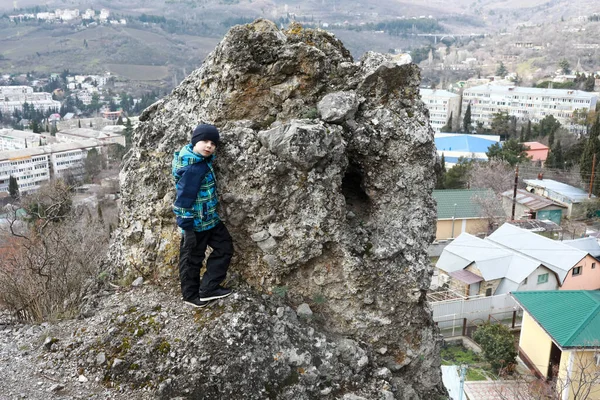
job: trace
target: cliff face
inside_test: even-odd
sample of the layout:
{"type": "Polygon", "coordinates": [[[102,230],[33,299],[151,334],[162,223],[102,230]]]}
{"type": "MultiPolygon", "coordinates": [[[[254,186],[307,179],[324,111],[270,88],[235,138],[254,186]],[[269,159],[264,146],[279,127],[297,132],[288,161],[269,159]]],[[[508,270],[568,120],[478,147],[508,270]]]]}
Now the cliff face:
{"type": "MultiPolygon", "coordinates": [[[[218,149],[216,165],[222,216],[234,239],[236,251],[230,274],[252,297],[264,293],[283,296],[292,307],[306,302],[318,317],[315,326],[335,348],[343,348],[348,339],[364,357],[362,367],[353,370],[361,385],[338,385],[338,390],[320,394],[319,362],[306,358],[302,371],[315,367],[316,383],[300,374],[292,386],[302,387],[308,397],[339,398],[341,393],[357,393],[373,399],[383,395],[377,381],[384,381],[392,399],[435,399],[443,393],[439,364],[439,341],[424,294],[430,279],[426,248],[433,238],[436,211],[431,194],[434,184],[435,149],[424,106],[418,97],[419,70],[407,57],[368,53],[356,64],[341,43],[327,32],[292,25],[283,32],[270,22],[261,19],[251,24],[233,27],[200,68],[187,77],[171,94],[142,113],[121,177],[122,203],[120,228],[115,233],[110,255],[117,273],[125,277],[140,274],[156,277],[173,275],[177,261],[179,238],[171,208],[175,194],[169,168],[173,152],[189,141],[191,129],[200,121],[217,124],[221,132],[222,144],[218,149]]],[[[219,377],[233,387],[244,388],[243,379],[234,375],[219,377]]],[[[262,373],[255,376],[259,384],[272,385],[262,373]]],[[[275,391],[270,398],[294,398],[275,391]]],[[[327,380],[341,379],[341,375],[329,374],[327,380]]],[[[226,313],[218,317],[227,319],[236,313],[226,313]]],[[[336,356],[346,367],[341,352],[336,356]]],[[[267,360],[261,368],[271,369],[267,360]]],[[[196,381],[199,394],[203,383],[196,381]]]]}

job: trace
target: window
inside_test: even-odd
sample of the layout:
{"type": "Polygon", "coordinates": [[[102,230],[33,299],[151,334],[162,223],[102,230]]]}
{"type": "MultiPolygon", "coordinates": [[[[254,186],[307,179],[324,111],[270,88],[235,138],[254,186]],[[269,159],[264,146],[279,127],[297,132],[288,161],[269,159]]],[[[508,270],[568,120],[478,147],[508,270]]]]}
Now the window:
{"type": "Polygon", "coordinates": [[[522,283],[523,285],[527,285],[528,281],[528,280],[527,276],[523,281],[522,283]]]}
{"type": "Polygon", "coordinates": [[[582,267],[580,266],[578,266],[574,268],[573,269],[572,275],[574,276],[581,275],[581,269],[582,267]]]}
{"type": "Polygon", "coordinates": [[[537,276],[537,284],[542,284],[548,282],[548,273],[544,273],[546,274],[541,274],[537,276]]]}
{"type": "Polygon", "coordinates": [[[594,261],[591,265],[591,269],[595,269],[596,268],[596,264],[594,261]]]}
{"type": "Polygon", "coordinates": [[[492,295],[492,288],[487,288],[485,294],[486,297],[488,297],[492,295]]]}

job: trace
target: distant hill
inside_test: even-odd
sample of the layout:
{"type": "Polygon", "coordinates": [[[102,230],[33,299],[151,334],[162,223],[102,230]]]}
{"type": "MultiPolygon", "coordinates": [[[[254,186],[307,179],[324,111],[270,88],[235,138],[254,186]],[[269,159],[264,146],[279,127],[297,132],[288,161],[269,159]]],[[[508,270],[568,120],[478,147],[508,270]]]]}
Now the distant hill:
{"type": "MultiPolygon", "coordinates": [[[[75,0],[66,3],[62,0],[16,0],[17,7],[29,12],[37,6],[39,10],[53,11],[57,8],[108,9],[112,17],[127,19],[127,25],[110,25],[79,27],[72,24],[28,23],[16,24],[0,17],[0,71],[12,73],[22,73],[30,71],[59,72],[67,67],[72,71],[84,73],[96,73],[109,70],[127,77],[137,65],[148,66],[135,76],[139,81],[160,82],[167,87],[172,86],[197,67],[232,25],[251,21],[260,17],[270,19],[285,27],[293,19],[308,26],[323,27],[335,33],[345,44],[356,59],[369,50],[384,52],[399,50],[404,51],[425,46],[434,39],[417,36],[428,32],[443,32],[457,34],[511,32],[521,25],[543,23],[548,25],[584,14],[600,13],[600,2],[593,0],[457,0],[453,1],[391,0],[366,1],[317,0],[134,0],[118,4],[110,0],[90,2],[75,0]]],[[[0,0],[0,14],[13,14],[13,0],[0,0]]]]}

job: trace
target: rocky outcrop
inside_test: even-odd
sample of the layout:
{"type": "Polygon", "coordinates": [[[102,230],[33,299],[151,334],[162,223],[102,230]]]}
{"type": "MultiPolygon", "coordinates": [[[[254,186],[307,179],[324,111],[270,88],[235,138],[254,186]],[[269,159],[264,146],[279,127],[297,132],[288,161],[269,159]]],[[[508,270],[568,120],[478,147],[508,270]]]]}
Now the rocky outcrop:
{"type": "MultiPolygon", "coordinates": [[[[134,134],[134,148],[128,153],[121,177],[122,204],[120,225],[110,251],[116,274],[125,277],[141,274],[153,277],[172,276],[177,262],[179,237],[170,208],[175,196],[169,168],[173,152],[188,141],[192,127],[201,121],[218,125],[222,139],[216,163],[222,216],[233,237],[236,251],[230,275],[239,277],[232,282],[247,288],[249,297],[282,295],[290,306],[308,305],[320,323],[314,327],[338,348],[352,348],[335,356],[339,372],[348,367],[361,377],[361,384],[368,398],[435,399],[443,393],[439,364],[439,340],[425,296],[431,275],[426,250],[433,237],[436,210],[431,196],[435,155],[432,131],[427,122],[426,110],[418,95],[419,69],[407,57],[369,53],[356,63],[336,37],[324,31],[304,29],[295,23],[283,32],[267,20],[258,20],[252,24],[233,27],[200,68],[191,74],[168,96],[145,110],[134,134]],[[379,393],[382,380],[393,397],[379,393]]],[[[229,368],[215,378],[234,389],[244,389],[248,379],[258,386],[283,385],[272,360],[265,360],[253,374],[229,368]]],[[[318,361],[310,364],[313,384],[301,373],[295,387],[322,386],[322,382],[337,382],[337,389],[318,394],[322,398],[336,398],[353,391],[341,381],[343,374],[324,374],[318,361]]],[[[296,334],[290,334],[288,347],[316,339],[296,334]]],[[[243,321],[254,326],[264,323],[259,310],[252,310],[254,317],[243,321]]],[[[214,324],[239,323],[229,313],[214,324]]],[[[205,380],[193,377],[198,393],[207,388],[205,380]]],[[[285,391],[274,391],[269,398],[290,398],[285,391]]],[[[298,398],[313,398],[314,392],[298,398]]],[[[300,319],[296,330],[304,329],[300,319]]],[[[245,353],[251,360],[254,350],[245,353]]]]}

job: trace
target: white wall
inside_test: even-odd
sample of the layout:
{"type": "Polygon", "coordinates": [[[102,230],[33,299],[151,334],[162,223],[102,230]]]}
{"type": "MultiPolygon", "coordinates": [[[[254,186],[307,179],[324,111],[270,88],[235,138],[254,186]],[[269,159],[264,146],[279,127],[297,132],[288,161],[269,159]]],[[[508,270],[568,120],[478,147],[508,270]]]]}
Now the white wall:
{"type": "Polygon", "coordinates": [[[527,279],[526,285],[521,282],[517,290],[520,291],[552,290],[558,289],[559,283],[554,273],[544,266],[540,266],[530,274],[527,279]],[[546,274],[544,273],[548,273],[548,280],[546,283],[540,284],[537,283],[538,275],[546,274]]]}

